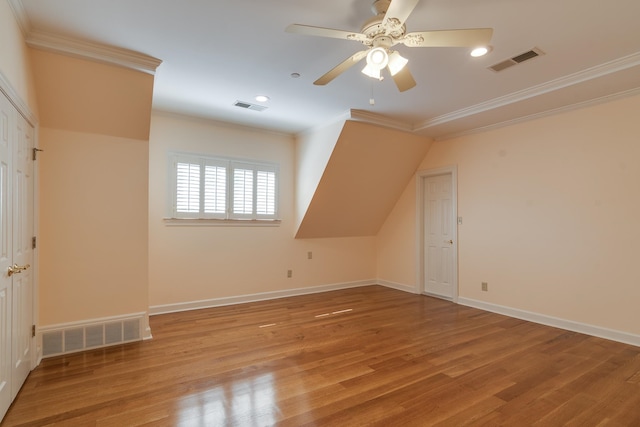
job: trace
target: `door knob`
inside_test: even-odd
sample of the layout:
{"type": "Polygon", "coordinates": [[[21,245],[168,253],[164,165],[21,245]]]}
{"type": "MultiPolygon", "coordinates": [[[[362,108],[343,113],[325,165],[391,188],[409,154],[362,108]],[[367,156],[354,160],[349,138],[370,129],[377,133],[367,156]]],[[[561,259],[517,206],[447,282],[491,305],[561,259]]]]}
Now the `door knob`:
{"type": "Polygon", "coordinates": [[[453,244],[453,240],[445,240],[444,242],[446,243],[453,244]]]}
{"type": "Polygon", "coordinates": [[[13,274],[17,274],[27,269],[30,267],[30,263],[23,266],[18,266],[17,264],[13,264],[15,265],[8,267],[7,273],[10,278],[13,274]]]}

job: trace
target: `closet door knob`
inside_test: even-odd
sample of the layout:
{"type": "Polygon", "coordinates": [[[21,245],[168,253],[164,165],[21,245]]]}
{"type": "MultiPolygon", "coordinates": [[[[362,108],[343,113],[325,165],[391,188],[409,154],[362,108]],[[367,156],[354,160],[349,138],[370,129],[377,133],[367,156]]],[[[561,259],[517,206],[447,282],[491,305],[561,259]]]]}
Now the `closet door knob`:
{"type": "Polygon", "coordinates": [[[21,266],[15,264],[12,266],[8,267],[7,273],[10,278],[13,274],[17,274],[27,269],[31,266],[28,264],[21,266]]]}

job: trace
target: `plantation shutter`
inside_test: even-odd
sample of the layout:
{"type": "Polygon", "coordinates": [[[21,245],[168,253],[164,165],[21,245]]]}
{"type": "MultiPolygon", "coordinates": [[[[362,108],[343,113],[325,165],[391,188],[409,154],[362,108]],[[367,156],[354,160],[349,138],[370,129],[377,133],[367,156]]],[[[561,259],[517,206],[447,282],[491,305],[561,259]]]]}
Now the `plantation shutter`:
{"type": "Polygon", "coordinates": [[[256,215],[264,215],[268,216],[275,215],[275,208],[276,204],[275,195],[275,172],[269,171],[257,170],[256,201],[256,215]]]}
{"type": "Polygon", "coordinates": [[[219,162],[207,161],[205,165],[204,184],[204,213],[207,216],[224,218],[226,214],[227,172],[227,168],[219,162]]]}
{"type": "Polygon", "coordinates": [[[254,171],[250,169],[237,168],[233,167],[233,215],[244,216],[253,214],[253,193],[254,171]]]}
{"type": "Polygon", "coordinates": [[[278,201],[277,202],[278,172],[277,165],[227,159],[178,153],[171,153],[169,157],[170,161],[170,197],[172,218],[257,219],[277,219],[278,201]]]}
{"type": "Polygon", "coordinates": [[[182,213],[198,213],[200,210],[200,164],[196,163],[186,163],[178,162],[176,165],[176,211],[182,213]]]}

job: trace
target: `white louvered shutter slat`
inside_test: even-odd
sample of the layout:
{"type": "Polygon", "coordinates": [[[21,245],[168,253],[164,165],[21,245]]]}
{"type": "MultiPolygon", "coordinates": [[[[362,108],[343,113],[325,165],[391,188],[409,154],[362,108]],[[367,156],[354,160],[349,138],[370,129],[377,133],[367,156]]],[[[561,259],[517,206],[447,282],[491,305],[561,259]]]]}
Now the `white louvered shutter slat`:
{"type": "Polygon", "coordinates": [[[204,204],[204,214],[220,214],[224,215],[226,212],[226,189],[227,185],[226,180],[226,168],[222,166],[206,165],[205,168],[204,204]]]}
{"type": "Polygon", "coordinates": [[[177,172],[176,181],[176,208],[177,212],[196,213],[200,211],[200,165],[192,163],[177,163],[176,168],[177,172]]]}
{"type": "Polygon", "coordinates": [[[257,171],[256,202],[256,213],[259,215],[271,215],[275,214],[275,172],[263,171],[257,171]]]}
{"type": "Polygon", "coordinates": [[[253,213],[253,170],[235,168],[233,171],[234,178],[233,197],[233,214],[249,215],[253,213]]]}

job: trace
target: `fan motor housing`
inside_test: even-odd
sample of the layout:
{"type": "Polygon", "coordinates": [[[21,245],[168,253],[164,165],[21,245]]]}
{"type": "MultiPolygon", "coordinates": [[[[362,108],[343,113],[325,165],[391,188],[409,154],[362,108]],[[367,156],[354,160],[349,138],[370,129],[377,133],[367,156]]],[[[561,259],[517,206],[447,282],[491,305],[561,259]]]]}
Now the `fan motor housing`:
{"type": "MultiPolygon", "coordinates": [[[[375,16],[367,20],[363,25],[361,29],[361,33],[365,34],[371,41],[380,35],[388,35],[395,39],[399,39],[403,37],[406,31],[405,25],[396,25],[400,22],[394,22],[393,18],[387,22],[387,26],[382,24],[383,20],[391,2],[391,0],[376,0],[372,5],[371,9],[375,16]]],[[[372,44],[362,42],[366,45],[370,45],[372,44]]],[[[393,41],[388,46],[394,45],[393,41]]],[[[374,42],[373,46],[377,46],[374,42]]]]}
{"type": "Polygon", "coordinates": [[[373,39],[372,47],[373,45],[374,49],[376,47],[390,48],[393,44],[393,40],[391,37],[387,36],[378,36],[373,39]]]}
{"type": "Polygon", "coordinates": [[[365,22],[361,29],[361,32],[371,38],[372,38],[379,34],[384,33],[384,27],[382,26],[382,22],[384,15],[380,16],[376,16],[371,18],[365,22]]]}

